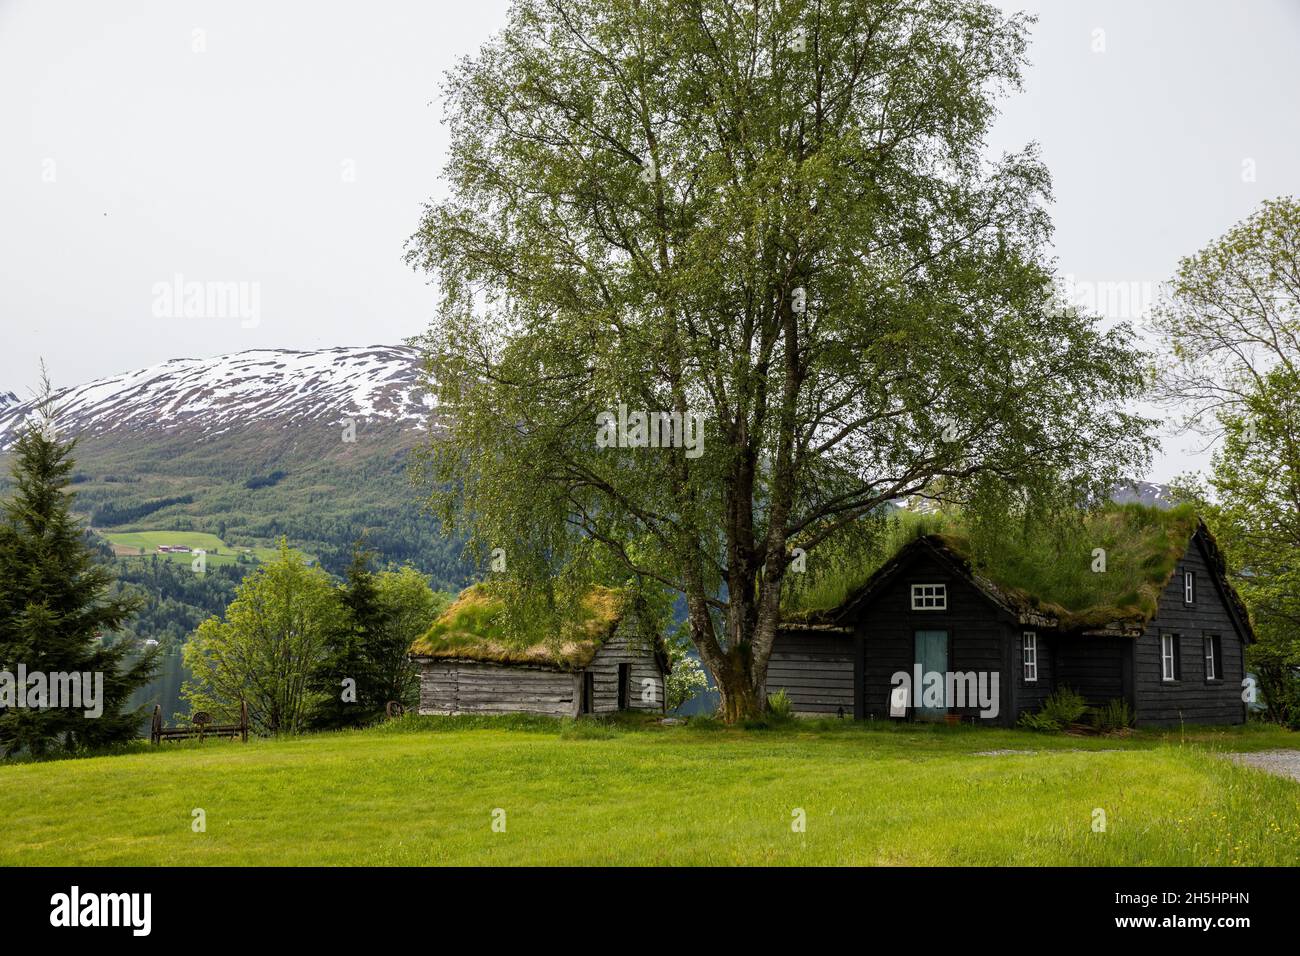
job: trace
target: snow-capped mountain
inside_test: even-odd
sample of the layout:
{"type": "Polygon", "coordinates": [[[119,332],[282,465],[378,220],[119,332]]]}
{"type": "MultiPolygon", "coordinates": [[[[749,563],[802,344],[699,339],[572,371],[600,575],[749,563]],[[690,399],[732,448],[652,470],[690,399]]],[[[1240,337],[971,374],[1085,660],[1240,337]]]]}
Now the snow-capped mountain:
{"type": "MultiPolygon", "coordinates": [[[[207,359],[180,359],[55,391],[58,430],[92,437],[118,431],[185,430],[200,438],[251,425],[334,424],[350,420],[387,420],[418,429],[425,423],[435,400],[421,388],[418,350],[403,346],[337,347],[315,351],[255,350],[207,359]]],[[[0,449],[12,444],[32,410],[31,402],[20,402],[14,394],[0,395],[0,449]]]]}
{"type": "Polygon", "coordinates": [[[1117,486],[1112,492],[1112,500],[1120,504],[1137,503],[1163,509],[1173,508],[1175,503],[1169,485],[1145,481],[1135,481],[1117,486]]]}

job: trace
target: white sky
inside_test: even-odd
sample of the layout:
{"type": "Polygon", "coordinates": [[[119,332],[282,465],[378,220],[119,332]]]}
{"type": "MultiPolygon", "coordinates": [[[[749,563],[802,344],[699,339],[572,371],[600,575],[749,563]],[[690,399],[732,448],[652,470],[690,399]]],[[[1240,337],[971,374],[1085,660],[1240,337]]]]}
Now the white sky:
{"type": "MultiPolygon", "coordinates": [[[[307,348],[396,342],[426,326],[433,292],[402,260],[402,249],[437,181],[446,142],[437,101],[440,75],[459,55],[472,52],[504,21],[507,0],[341,3],[322,0],[64,0],[0,0],[0,318],[0,390],[27,395],[42,355],[58,384],[69,384],[174,358],[208,356],[253,348],[307,348]],[[179,274],[188,280],[260,283],[260,320],[156,318],[152,287],[179,274]]],[[[1055,180],[1056,253],[1060,269],[1111,318],[1138,311],[1181,256],[1200,248],[1269,197],[1300,192],[1300,0],[1022,0],[1001,5],[1037,13],[1025,92],[1008,102],[991,145],[997,152],[1037,140],[1055,180]]],[[[1152,478],[1162,480],[1198,462],[1184,451],[1198,442],[1172,437],[1152,478]]]]}

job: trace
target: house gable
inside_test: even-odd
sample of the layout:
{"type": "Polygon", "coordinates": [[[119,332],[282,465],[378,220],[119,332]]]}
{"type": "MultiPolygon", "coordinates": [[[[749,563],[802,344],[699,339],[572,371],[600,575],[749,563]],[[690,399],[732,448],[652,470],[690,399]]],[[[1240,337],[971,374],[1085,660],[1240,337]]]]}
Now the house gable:
{"type": "Polygon", "coordinates": [[[947,589],[949,609],[954,598],[967,610],[973,603],[987,606],[992,612],[1015,616],[1012,604],[991,585],[974,576],[965,561],[952,554],[929,538],[921,538],[905,547],[895,558],[885,564],[856,592],[850,596],[832,616],[834,623],[848,624],[862,617],[872,605],[883,600],[897,602],[901,593],[911,610],[912,585],[943,584],[947,589]]]}
{"type": "Polygon", "coordinates": [[[1254,638],[1237,596],[1223,575],[1220,552],[1203,528],[1193,536],[1172,577],[1160,595],[1157,612],[1133,646],[1136,718],[1144,724],[1211,723],[1241,723],[1246,715],[1242,697],[1242,681],[1245,675],[1245,647],[1254,638]],[[1194,591],[1191,603],[1185,600],[1184,574],[1194,574],[1194,591]],[[1206,639],[1213,641],[1214,677],[1210,677],[1206,639]],[[1166,657],[1173,651],[1174,679],[1166,679],[1166,657]]]}

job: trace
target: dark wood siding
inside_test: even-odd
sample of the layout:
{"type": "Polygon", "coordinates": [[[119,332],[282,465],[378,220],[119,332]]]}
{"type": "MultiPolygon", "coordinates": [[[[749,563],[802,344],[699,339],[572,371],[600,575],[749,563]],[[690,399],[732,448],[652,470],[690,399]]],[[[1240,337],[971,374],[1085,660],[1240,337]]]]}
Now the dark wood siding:
{"type": "MultiPolygon", "coordinates": [[[[1096,706],[1117,698],[1131,702],[1138,724],[1241,723],[1245,717],[1240,685],[1244,674],[1244,645],[1197,536],[1159,599],[1159,613],[1140,638],[1063,635],[1050,628],[1027,626],[932,551],[921,550],[854,606],[850,636],[790,628],[779,634],[768,671],[768,693],[785,688],[798,712],[828,714],[842,711],[862,717],[889,718],[894,674],[913,671],[915,633],[920,630],[948,632],[948,670],[999,675],[999,714],[986,722],[1012,726],[1022,712],[1037,710],[1054,690],[1067,685],[1096,706]],[[1180,638],[1181,677],[1175,684],[1160,681],[1160,634],[1177,633],[1180,638]],[[947,586],[947,607],[941,610],[912,610],[911,585],[941,583],[947,586]],[[1038,680],[1024,681],[1021,638],[1027,629],[1038,634],[1038,680]],[[1205,679],[1204,637],[1219,636],[1221,676],[1212,682],[1205,679]],[[1183,571],[1196,573],[1196,603],[1184,604],[1183,571]]],[[[967,706],[957,712],[969,718],[979,713],[978,706],[967,706]]]]}
{"type": "MultiPolygon", "coordinates": [[[[914,637],[916,630],[943,630],[949,633],[949,670],[961,672],[975,671],[998,675],[998,716],[987,721],[994,724],[1014,724],[1011,660],[1013,633],[1019,635],[1010,615],[997,606],[968,581],[928,555],[923,555],[899,572],[862,611],[856,627],[865,645],[864,689],[865,717],[889,718],[893,674],[900,671],[911,672],[914,662],[914,637]],[[911,584],[943,583],[947,585],[947,609],[940,611],[913,611],[911,607],[911,584]]],[[[955,711],[965,716],[974,716],[980,711],[976,706],[955,711]]],[[[1018,636],[1014,648],[1018,667],[1018,636]]]]}
{"type": "Polygon", "coordinates": [[[1113,699],[1126,697],[1124,677],[1124,656],[1132,653],[1133,638],[1117,637],[1069,637],[1058,642],[1056,658],[1056,686],[1069,688],[1083,695],[1090,705],[1097,706],[1113,699]]]}
{"type": "Polygon", "coordinates": [[[1011,669],[1014,692],[1014,709],[1017,715],[1027,711],[1037,711],[1055,688],[1057,672],[1057,643],[1053,631],[1027,626],[1017,628],[1012,637],[1011,669]],[[1024,680],[1023,654],[1023,636],[1025,632],[1035,633],[1037,637],[1037,681],[1024,680]]]}
{"type": "Polygon", "coordinates": [[[769,662],[766,686],[768,695],[784,689],[796,712],[802,714],[837,715],[842,707],[845,716],[854,716],[854,648],[850,635],[821,634],[795,630],[779,632],[769,662]]]}
{"type": "Polygon", "coordinates": [[[1175,725],[1181,722],[1208,724],[1237,724],[1245,721],[1245,706],[1241,698],[1244,669],[1244,646],[1198,541],[1194,538],[1171,580],[1160,596],[1158,613],[1137,642],[1135,660],[1136,719],[1140,725],[1175,725]],[[1180,652],[1180,672],[1178,681],[1163,682],[1161,668],[1161,635],[1177,634],[1180,652]],[[1208,683],[1205,678],[1204,636],[1217,634],[1220,638],[1222,678],[1208,683]],[[1189,606],[1184,603],[1183,572],[1189,570],[1196,574],[1195,604],[1189,606]]]}

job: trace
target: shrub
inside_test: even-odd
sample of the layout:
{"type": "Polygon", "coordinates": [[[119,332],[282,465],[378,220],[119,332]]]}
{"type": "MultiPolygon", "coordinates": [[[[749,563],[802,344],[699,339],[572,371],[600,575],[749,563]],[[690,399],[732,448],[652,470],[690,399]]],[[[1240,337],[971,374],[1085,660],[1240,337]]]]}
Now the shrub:
{"type": "Polygon", "coordinates": [[[1023,728],[1031,730],[1051,732],[1059,731],[1062,727],[1053,720],[1040,713],[1025,712],[1019,718],[1018,725],[1023,728]]]}
{"type": "Polygon", "coordinates": [[[769,718],[775,723],[794,719],[793,705],[785,689],[781,689],[775,694],[769,695],[767,699],[767,706],[769,718]]]}
{"type": "Polygon", "coordinates": [[[1092,713],[1092,725],[1100,733],[1110,733],[1125,729],[1133,725],[1133,716],[1132,711],[1127,701],[1123,699],[1111,699],[1092,713]]]}
{"type": "Polygon", "coordinates": [[[1044,703],[1042,713],[1046,716],[1057,721],[1061,727],[1065,727],[1075,722],[1088,711],[1088,706],[1084,697],[1068,687],[1062,687],[1051,694],[1044,703]]]}
{"type": "Polygon", "coordinates": [[[1088,706],[1084,697],[1068,687],[1062,687],[1050,695],[1045,701],[1040,711],[1036,714],[1027,713],[1021,716],[1018,724],[1029,729],[1048,731],[1060,731],[1072,724],[1087,712],[1088,706]]]}

